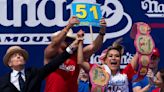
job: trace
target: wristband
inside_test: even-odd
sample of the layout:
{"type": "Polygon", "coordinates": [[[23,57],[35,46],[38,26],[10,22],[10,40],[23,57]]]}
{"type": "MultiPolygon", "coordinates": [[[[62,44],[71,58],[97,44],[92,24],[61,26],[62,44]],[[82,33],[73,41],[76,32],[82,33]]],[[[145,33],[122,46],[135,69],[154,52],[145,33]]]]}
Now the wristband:
{"type": "Polygon", "coordinates": [[[73,53],[76,49],[77,48],[73,48],[70,44],[66,49],[67,52],[71,54],[73,54],[73,53]]]}
{"type": "Polygon", "coordinates": [[[66,50],[69,54],[73,54],[73,52],[70,47],[67,47],[66,50]]]}
{"type": "Polygon", "coordinates": [[[104,34],[106,33],[100,32],[98,33],[102,36],[106,35],[104,34]]]}

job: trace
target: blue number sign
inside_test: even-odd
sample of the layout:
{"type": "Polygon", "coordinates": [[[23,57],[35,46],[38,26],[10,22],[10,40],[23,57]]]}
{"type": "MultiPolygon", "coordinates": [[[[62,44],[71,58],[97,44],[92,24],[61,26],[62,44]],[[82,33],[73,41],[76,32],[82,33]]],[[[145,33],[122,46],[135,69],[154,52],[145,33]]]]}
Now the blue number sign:
{"type": "Polygon", "coordinates": [[[101,14],[100,5],[98,4],[84,3],[79,3],[75,2],[77,3],[72,3],[72,14],[73,16],[77,16],[79,18],[80,22],[79,26],[86,26],[90,25],[99,27],[100,26],[99,24],[99,20],[100,20],[102,16],[101,14]]]}

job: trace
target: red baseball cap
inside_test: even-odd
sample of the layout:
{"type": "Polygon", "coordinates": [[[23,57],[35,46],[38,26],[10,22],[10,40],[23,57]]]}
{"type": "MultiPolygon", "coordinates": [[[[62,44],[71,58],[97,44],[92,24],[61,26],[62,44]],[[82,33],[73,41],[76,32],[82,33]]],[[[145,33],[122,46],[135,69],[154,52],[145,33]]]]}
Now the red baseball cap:
{"type": "Polygon", "coordinates": [[[160,57],[160,53],[158,49],[159,48],[154,48],[153,51],[152,56],[160,57]]]}

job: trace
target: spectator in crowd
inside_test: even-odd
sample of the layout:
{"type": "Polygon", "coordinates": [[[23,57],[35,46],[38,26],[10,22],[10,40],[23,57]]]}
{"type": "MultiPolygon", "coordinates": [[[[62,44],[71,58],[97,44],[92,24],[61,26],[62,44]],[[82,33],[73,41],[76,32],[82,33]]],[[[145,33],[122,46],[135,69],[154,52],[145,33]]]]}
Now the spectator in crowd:
{"type": "MultiPolygon", "coordinates": [[[[28,52],[24,49],[23,49],[19,46],[12,46],[8,48],[5,55],[4,56],[3,60],[4,64],[5,65],[11,69],[12,71],[8,73],[2,77],[0,79],[0,92],[40,92],[40,89],[42,81],[47,76],[52,72],[56,70],[65,60],[69,58],[71,52],[72,52],[71,50],[63,51],[64,52],[51,59],[51,62],[46,65],[43,67],[39,69],[37,69],[33,67],[29,68],[25,68],[25,65],[27,61],[28,57],[28,52]]],[[[72,44],[74,47],[74,49],[78,48],[72,44]]]]}
{"type": "MultiPolygon", "coordinates": [[[[101,67],[110,75],[110,79],[106,87],[105,88],[105,92],[129,92],[129,89],[128,80],[131,81],[133,75],[136,73],[134,69],[136,69],[137,63],[138,54],[136,52],[136,54],[131,61],[130,64],[127,65],[126,68],[121,71],[120,72],[120,68],[121,56],[123,55],[124,49],[122,45],[120,43],[122,39],[119,39],[115,41],[112,45],[113,46],[110,46],[106,49],[104,50],[100,56],[100,60],[101,60],[103,64],[99,67],[101,67]]],[[[83,57],[83,53],[79,52],[78,53],[78,57],[79,55],[78,59],[79,59],[78,62],[85,71],[89,71],[92,66],[93,65],[91,65],[87,62],[85,62],[85,59],[83,57]],[[80,56],[82,58],[79,58],[80,56]]]]}
{"type": "MultiPolygon", "coordinates": [[[[85,72],[83,68],[81,68],[80,71],[78,78],[78,92],[90,92],[90,88],[89,83],[90,85],[89,80],[89,74],[85,72]]],[[[83,51],[83,40],[82,40],[80,41],[79,41],[77,53],[77,64],[81,65],[78,63],[82,60],[81,59],[83,60],[82,56],[83,58],[83,53],[82,55],[83,51]]]]}
{"type": "Polygon", "coordinates": [[[81,68],[78,79],[78,92],[90,92],[90,86],[88,85],[90,85],[89,81],[89,77],[88,73],[87,73],[81,68]]]}
{"type": "Polygon", "coordinates": [[[156,77],[157,79],[156,83],[158,84],[156,89],[155,89],[151,92],[164,92],[164,68],[163,68],[158,71],[160,72],[157,72],[156,77]]]}
{"type": "MultiPolygon", "coordinates": [[[[132,83],[133,91],[134,92],[152,92],[153,89],[155,89],[156,79],[154,76],[155,76],[157,72],[160,55],[159,51],[156,47],[154,50],[153,48],[153,53],[151,57],[152,62],[150,63],[148,71],[147,76],[143,77],[145,78],[140,81],[136,82],[134,82],[132,83]]],[[[135,79],[136,79],[137,75],[136,75],[132,78],[135,79]]]]}
{"type": "MultiPolygon", "coordinates": [[[[77,63],[77,59],[76,54],[72,54],[70,58],[66,60],[66,62],[59,66],[59,69],[58,69],[49,75],[46,79],[46,81],[45,92],[77,92],[78,90],[78,86],[77,81],[80,69],[78,64],[77,63]]],[[[69,43],[74,40],[75,37],[71,36],[73,35],[68,35],[70,28],[73,27],[74,24],[78,24],[79,22],[80,21],[76,18],[78,17],[71,17],[69,21],[67,26],[61,31],[60,31],[57,33],[52,37],[52,41],[47,47],[45,50],[45,58],[44,63],[46,64],[50,63],[48,61],[52,59],[52,58],[57,56],[58,54],[62,53],[67,46],[71,47],[72,47],[71,45],[69,46],[69,43]]],[[[101,46],[103,42],[103,38],[105,34],[105,32],[106,24],[105,19],[101,19],[100,23],[101,27],[98,35],[94,41],[90,44],[84,47],[83,49],[84,57],[85,59],[89,59],[92,54],[98,50],[101,46]]],[[[83,34],[85,33],[81,30],[76,34],[83,34]]],[[[73,50],[75,49],[69,48],[73,50]]]]}

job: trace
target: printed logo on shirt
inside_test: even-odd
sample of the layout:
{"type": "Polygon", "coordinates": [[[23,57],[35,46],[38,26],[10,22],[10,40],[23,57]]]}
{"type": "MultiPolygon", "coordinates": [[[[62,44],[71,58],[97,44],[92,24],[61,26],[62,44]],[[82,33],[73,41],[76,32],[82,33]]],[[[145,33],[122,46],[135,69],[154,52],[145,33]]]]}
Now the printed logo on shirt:
{"type": "Polygon", "coordinates": [[[59,66],[59,70],[60,69],[64,70],[68,72],[71,71],[75,71],[75,66],[73,65],[67,65],[63,64],[59,66]]]}
{"type": "Polygon", "coordinates": [[[106,89],[106,92],[129,92],[128,86],[128,82],[127,77],[125,74],[116,74],[116,75],[111,77],[111,80],[110,80],[108,85],[106,89]]]}

